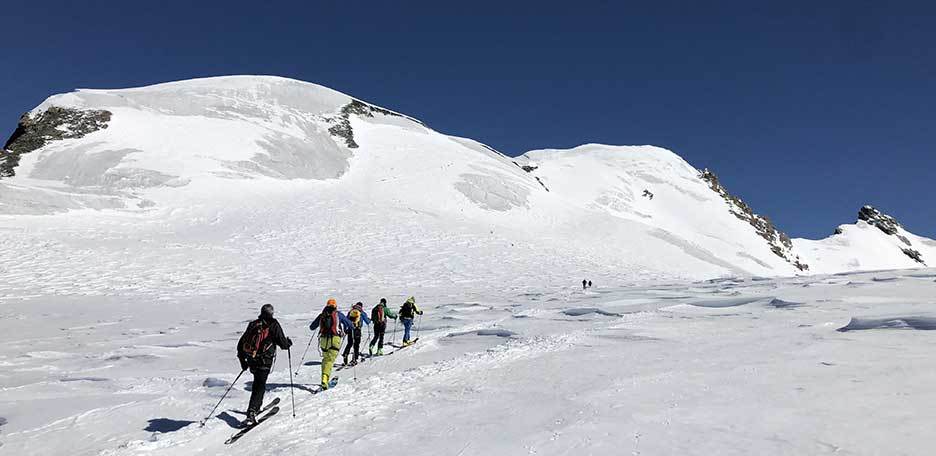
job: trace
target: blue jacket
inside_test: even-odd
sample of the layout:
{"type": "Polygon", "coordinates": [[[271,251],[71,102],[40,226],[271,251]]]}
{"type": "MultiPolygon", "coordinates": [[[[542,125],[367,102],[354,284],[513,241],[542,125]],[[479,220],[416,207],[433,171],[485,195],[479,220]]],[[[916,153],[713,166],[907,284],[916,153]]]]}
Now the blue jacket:
{"type": "Polygon", "coordinates": [[[369,325],[371,324],[371,319],[368,317],[367,312],[361,309],[358,309],[362,318],[364,324],[369,325]]]}
{"type": "MultiPolygon", "coordinates": [[[[339,311],[335,311],[338,312],[339,323],[341,324],[342,328],[345,333],[351,333],[353,330],[353,325],[350,319],[341,312],[339,311]]],[[[322,317],[322,314],[319,314],[313,321],[310,325],[310,330],[314,332],[319,330],[320,321],[322,317]]]]}

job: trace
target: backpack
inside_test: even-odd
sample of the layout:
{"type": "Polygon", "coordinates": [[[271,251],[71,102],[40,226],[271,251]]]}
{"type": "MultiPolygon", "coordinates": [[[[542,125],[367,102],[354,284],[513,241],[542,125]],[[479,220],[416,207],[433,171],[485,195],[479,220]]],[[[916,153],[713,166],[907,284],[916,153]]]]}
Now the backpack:
{"type": "Polygon", "coordinates": [[[323,311],[320,317],[320,335],[325,336],[341,336],[338,313],[338,311],[331,307],[326,307],[323,311]]]}
{"type": "Polygon", "coordinates": [[[372,312],[372,320],[376,323],[385,323],[384,305],[377,305],[372,312]]]}
{"type": "Polygon", "coordinates": [[[355,328],[361,328],[361,313],[359,309],[354,308],[349,312],[348,317],[352,322],[355,328]]]}
{"type": "Polygon", "coordinates": [[[399,316],[403,318],[411,319],[415,317],[414,306],[408,301],[402,305],[399,316]]]}
{"type": "Polygon", "coordinates": [[[242,343],[240,348],[242,352],[246,354],[248,362],[257,360],[270,349],[273,343],[268,336],[270,331],[270,325],[261,319],[257,319],[249,324],[244,334],[241,339],[242,343]]]}

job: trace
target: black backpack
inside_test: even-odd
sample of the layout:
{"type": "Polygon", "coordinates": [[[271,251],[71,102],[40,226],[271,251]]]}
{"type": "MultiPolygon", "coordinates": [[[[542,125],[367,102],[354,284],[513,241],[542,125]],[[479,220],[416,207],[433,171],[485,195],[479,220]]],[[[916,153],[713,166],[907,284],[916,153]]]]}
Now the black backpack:
{"type": "Polygon", "coordinates": [[[403,318],[411,319],[415,317],[414,307],[411,303],[407,301],[402,305],[400,312],[400,317],[403,318]]]}
{"type": "Polygon", "coordinates": [[[248,363],[253,364],[259,361],[262,356],[272,347],[273,343],[269,335],[270,329],[270,325],[262,319],[257,319],[249,324],[244,334],[241,339],[242,343],[240,349],[246,356],[248,363]]]}

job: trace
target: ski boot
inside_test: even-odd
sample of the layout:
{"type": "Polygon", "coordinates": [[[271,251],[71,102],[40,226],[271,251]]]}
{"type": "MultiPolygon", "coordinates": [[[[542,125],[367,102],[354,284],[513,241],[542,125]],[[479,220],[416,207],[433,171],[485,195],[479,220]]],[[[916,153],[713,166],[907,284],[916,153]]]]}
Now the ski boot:
{"type": "Polygon", "coordinates": [[[384,354],[382,348],[379,348],[376,353],[377,353],[377,356],[383,356],[384,354]]]}
{"type": "Polygon", "coordinates": [[[246,419],[242,423],[244,427],[247,427],[252,426],[257,424],[256,412],[252,410],[248,410],[246,419]]]}
{"type": "Polygon", "coordinates": [[[370,345],[368,349],[369,353],[370,356],[374,356],[374,346],[372,345],[370,345]]]}
{"type": "Polygon", "coordinates": [[[349,363],[348,358],[349,357],[345,356],[343,358],[343,366],[347,367],[349,363]]]}

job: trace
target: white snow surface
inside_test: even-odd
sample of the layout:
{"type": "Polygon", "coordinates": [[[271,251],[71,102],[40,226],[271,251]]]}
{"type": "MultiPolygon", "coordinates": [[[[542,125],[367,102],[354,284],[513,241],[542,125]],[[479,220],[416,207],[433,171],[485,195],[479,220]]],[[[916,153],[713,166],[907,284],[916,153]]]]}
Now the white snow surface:
{"type": "Polygon", "coordinates": [[[936,319],[934,269],[761,280],[743,279],[625,285],[596,283],[590,291],[560,286],[491,286],[487,290],[468,292],[457,284],[431,289],[416,286],[387,293],[395,307],[412,291],[425,311],[417,345],[336,373],[341,380],[335,389],[311,396],[319,374],[319,353],[313,348],[300,369],[298,361],[311,335],[307,326],[328,296],[337,296],[343,308],[359,298],[371,306],[380,295],[364,280],[337,289],[302,292],[219,288],[215,291],[158,296],[126,291],[95,297],[53,294],[5,296],[0,324],[0,408],[7,423],[0,428],[0,441],[8,454],[202,455],[295,454],[544,454],[785,454],[918,455],[930,452],[936,394],[929,386],[936,378],[936,362],[930,354],[936,319]],[[292,418],[287,355],[280,352],[266,398],[281,397],[281,413],[230,447],[222,442],[233,433],[248,400],[248,373],[203,428],[198,425],[237,374],[234,343],[262,302],[274,302],[279,320],[296,343],[291,354],[295,376],[296,418],[292,418]]]}
{"type": "MultiPolygon", "coordinates": [[[[12,454],[330,454],[566,454],[926,454],[933,419],[928,331],[933,320],[936,271],[923,269],[853,274],[845,271],[920,268],[900,250],[901,241],[863,222],[842,226],[842,233],[820,241],[794,240],[794,249],[811,268],[808,277],[774,254],[749,224],[734,217],[692,166],[670,151],[650,146],[585,145],[570,150],[535,150],[513,160],[474,140],[444,135],[407,116],[377,112],[347,117],[357,149],[329,132],[353,98],[314,84],[262,75],[201,79],[123,90],[85,90],[51,97],[33,112],[56,106],[110,110],[110,126],[81,138],[56,141],[23,156],[15,177],[0,181],[0,365],[0,442],[12,454]],[[383,295],[396,305],[412,294],[426,311],[417,346],[339,373],[343,380],[335,390],[314,397],[306,391],[318,381],[318,365],[302,366],[297,379],[295,420],[289,398],[287,358],[280,353],[267,397],[283,398],[283,413],[231,447],[223,445],[248,397],[243,379],[204,429],[194,424],[209,411],[237,371],[234,342],[262,303],[272,302],[287,333],[297,342],[291,356],[296,364],[310,336],[308,324],[328,297],[337,297],[343,310],[359,299],[369,308],[383,295]],[[574,286],[585,277],[596,283],[589,291],[574,286]],[[848,324],[863,331],[836,332],[848,324]]],[[[936,261],[936,242],[901,231],[926,260],[936,261]]]]}

